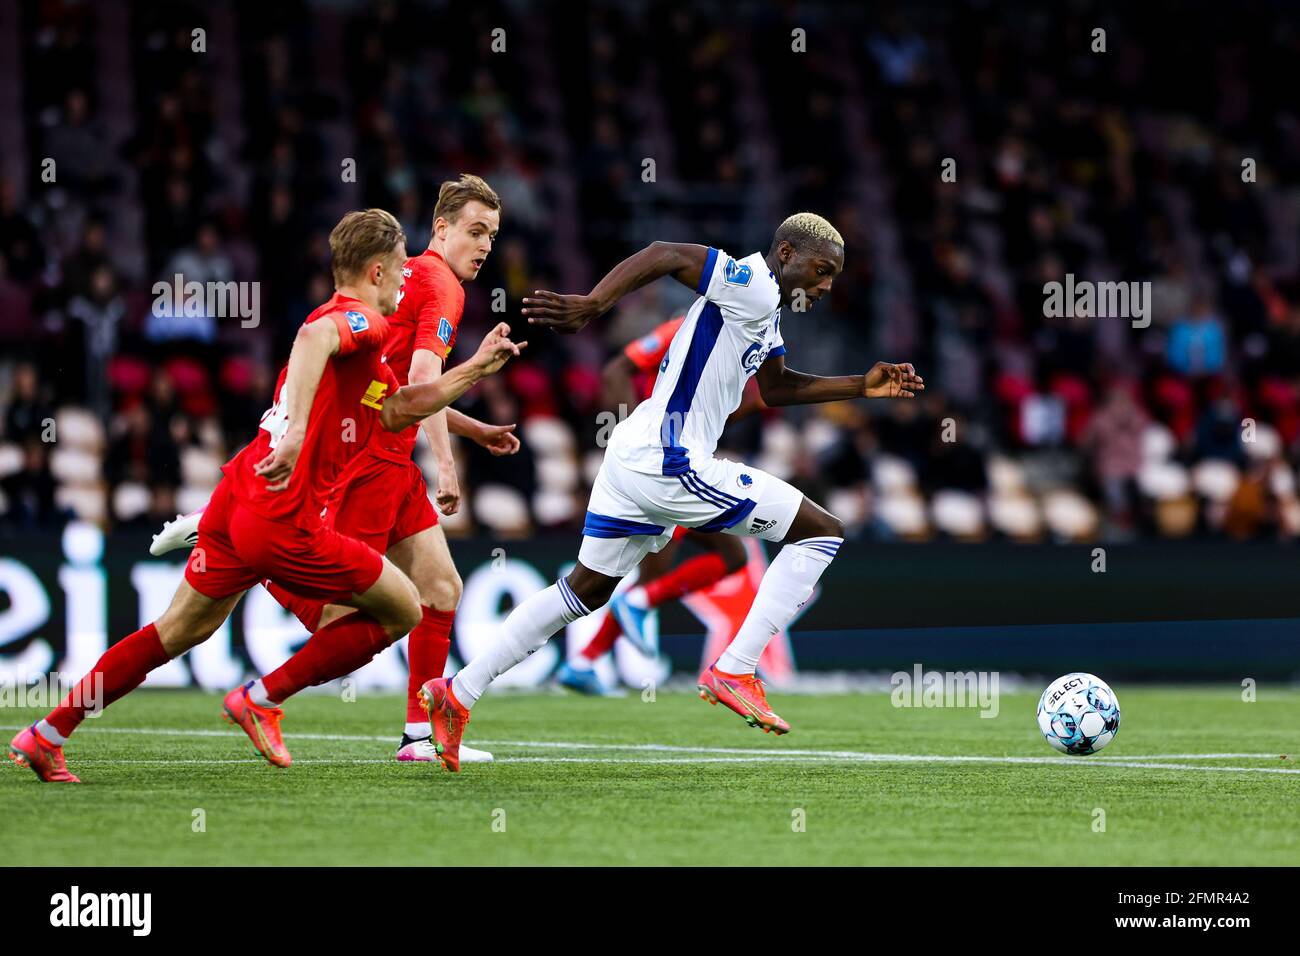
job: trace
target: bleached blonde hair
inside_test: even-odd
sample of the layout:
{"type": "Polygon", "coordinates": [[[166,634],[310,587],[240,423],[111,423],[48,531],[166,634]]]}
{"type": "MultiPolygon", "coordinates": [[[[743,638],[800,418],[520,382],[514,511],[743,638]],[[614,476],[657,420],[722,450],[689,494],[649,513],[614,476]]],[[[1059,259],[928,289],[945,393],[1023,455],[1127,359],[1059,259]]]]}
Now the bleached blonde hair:
{"type": "Polygon", "coordinates": [[[831,243],[843,247],[844,241],[840,233],[828,220],[817,214],[810,212],[799,212],[786,218],[777,229],[773,239],[773,246],[783,240],[788,241],[793,246],[798,247],[801,240],[808,240],[831,243]]]}

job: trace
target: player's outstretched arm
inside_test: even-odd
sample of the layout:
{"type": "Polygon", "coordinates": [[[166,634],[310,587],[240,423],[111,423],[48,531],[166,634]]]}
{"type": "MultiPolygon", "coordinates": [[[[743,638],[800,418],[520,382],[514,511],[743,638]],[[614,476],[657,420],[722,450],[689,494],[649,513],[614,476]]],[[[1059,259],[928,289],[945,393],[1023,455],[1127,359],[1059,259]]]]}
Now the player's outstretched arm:
{"type": "Polygon", "coordinates": [[[703,245],[657,241],[617,264],[588,295],[564,295],[542,290],[524,298],[522,312],[529,322],[565,333],[578,332],[590,321],[606,312],[623,296],[664,276],[671,276],[691,288],[697,289],[707,258],[708,248],[703,245]]]}
{"type": "Polygon", "coordinates": [[[500,322],[484,339],[477,352],[468,360],[442,375],[435,381],[423,384],[403,386],[385,401],[381,414],[381,425],[391,431],[399,431],[435,413],[457,399],[481,379],[499,370],[510,357],[519,355],[526,342],[514,343],[509,338],[509,325],[500,322]]]}
{"type": "Polygon", "coordinates": [[[912,398],[925,388],[923,380],[910,364],[877,363],[866,375],[822,377],[787,369],[783,355],[769,358],[760,368],[757,375],[761,397],[768,406],[812,404],[859,398],[912,398]]]}
{"type": "Polygon", "coordinates": [[[446,411],[449,432],[470,439],[490,452],[493,456],[502,456],[516,453],[520,447],[520,441],[514,433],[517,424],[501,425],[492,425],[465,414],[449,406],[446,411]]]}
{"type": "Polygon", "coordinates": [[[266,478],[268,490],[279,491],[287,487],[304,441],[311,408],[327,363],[340,347],[339,331],[332,320],[318,319],[300,327],[292,347],[280,400],[285,403],[288,427],[269,454],[254,465],[254,473],[266,478]]]}

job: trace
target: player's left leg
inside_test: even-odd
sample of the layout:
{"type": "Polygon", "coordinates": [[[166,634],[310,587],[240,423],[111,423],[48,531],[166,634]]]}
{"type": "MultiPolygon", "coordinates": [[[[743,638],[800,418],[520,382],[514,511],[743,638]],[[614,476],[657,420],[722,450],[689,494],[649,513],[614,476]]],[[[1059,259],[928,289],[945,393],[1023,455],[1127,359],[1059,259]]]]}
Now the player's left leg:
{"type": "Polygon", "coordinates": [[[812,595],[817,582],[843,543],[844,524],[821,507],[801,496],[792,521],[779,517],[786,508],[760,503],[748,527],[751,531],[777,520],[767,533],[779,536],[784,545],[764,575],[747,617],[721,657],[700,676],[699,688],[701,696],[712,703],[722,703],[765,732],[787,733],[790,725],[773,712],[766,699],[764,688],[755,672],[760,657],[773,636],[783,630],[812,595]]]}
{"type": "MultiPolygon", "coordinates": [[[[462,582],[454,563],[443,530],[434,522],[414,533],[405,535],[389,547],[387,554],[411,579],[419,592],[422,616],[420,622],[409,634],[407,644],[409,674],[406,722],[396,756],[399,761],[429,762],[437,758],[428,716],[419,695],[420,689],[428,682],[443,675],[449,654],[455,613],[462,591],[462,582]]],[[[461,744],[460,761],[470,763],[492,762],[492,753],[461,744]]],[[[428,498],[422,478],[419,483],[420,496],[427,508],[428,498]]],[[[431,521],[437,522],[430,506],[431,521]]],[[[399,532],[403,526],[399,515],[399,532]]]]}
{"type": "MultiPolygon", "coordinates": [[[[601,616],[597,631],[579,653],[563,663],[556,675],[557,682],[573,690],[592,696],[605,696],[616,692],[606,688],[594,670],[595,662],[612,650],[617,640],[625,631],[611,609],[620,596],[615,594],[601,616]]],[[[661,552],[649,551],[637,567],[638,581],[654,580],[669,572],[678,549],[676,544],[687,532],[679,527],[674,533],[672,540],[661,552]]]]}

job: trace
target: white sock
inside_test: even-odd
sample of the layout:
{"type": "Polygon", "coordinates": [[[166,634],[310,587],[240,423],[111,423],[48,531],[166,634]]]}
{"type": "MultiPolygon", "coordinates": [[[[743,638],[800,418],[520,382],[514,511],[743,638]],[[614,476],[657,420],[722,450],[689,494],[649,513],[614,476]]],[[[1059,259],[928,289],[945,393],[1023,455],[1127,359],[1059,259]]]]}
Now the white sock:
{"type": "Polygon", "coordinates": [[[649,608],[649,603],[645,588],[641,586],[636,586],[625,592],[625,599],[629,605],[637,609],[646,610],[649,608]]]}
{"type": "Polygon", "coordinates": [[[754,673],[761,655],[773,636],[787,626],[798,610],[808,601],[818,580],[835,555],[843,539],[836,537],[816,537],[785,545],[764,574],[751,608],[738,632],[716,663],[717,669],[725,673],[741,675],[754,673]]]}
{"type": "Polygon", "coordinates": [[[494,643],[468,663],[452,680],[452,692],[462,706],[470,709],[495,678],[520,662],[544,645],[549,638],[565,626],[590,612],[577,597],[565,579],[561,578],[554,584],[520,603],[506,618],[494,643]]]}
{"type": "Polygon", "coordinates": [[[50,743],[56,746],[61,746],[65,743],[67,739],[45,719],[41,719],[36,724],[36,731],[50,743]]]}
{"type": "Polygon", "coordinates": [[[406,723],[404,729],[405,736],[416,740],[430,737],[432,733],[430,722],[406,723]]]}
{"type": "Polygon", "coordinates": [[[247,695],[250,701],[255,704],[262,707],[276,707],[277,705],[270,701],[265,687],[261,679],[257,679],[247,686],[247,695]]]}

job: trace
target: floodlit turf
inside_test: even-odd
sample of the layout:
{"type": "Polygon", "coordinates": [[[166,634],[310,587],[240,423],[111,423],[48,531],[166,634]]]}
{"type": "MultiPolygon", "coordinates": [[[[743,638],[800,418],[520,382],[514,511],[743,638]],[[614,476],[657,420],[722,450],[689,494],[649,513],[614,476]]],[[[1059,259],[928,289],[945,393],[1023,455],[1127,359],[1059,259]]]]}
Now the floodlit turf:
{"type": "MultiPolygon", "coordinates": [[[[0,769],[0,817],[13,864],[799,864],[1294,865],[1300,850],[1300,693],[1263,686],[1250,704],[1236,690],[1120,687],[1123,728],[1103,756],[1058,758],[1040,737],[1033,719],[1035,695],[1002,695],[1000,716],[989,720],[968,709],[894,709],[885,693],[771,697],[795,731],[782,738],[762,735],[728,712],[682,692],[597,700],[551,694],[491,694],[477,709],[466,740],[495,750],[499,764],[468,767],[459,775],[390,760],[403,708],[398,698],[306,696],[291,702],[285,735],[296,765],[279,771],[257,760],[241,733],[220,722],[220,697],[191,691],[139,691],[87,725],[68,749],[70,767],[87,782],[79,786],[40,785],[29,771],[5,762],[0,769]],[[997,758],[979,761],[923,760],[924,756],[997,758]],[[1093,832],[1101,808],[1106,832],[1093,832]],[[207,830],[195,832],[199,809],[207,830]]],[[[11,729],[38,713],[4,707],[0,723],[11,729]]]]}

